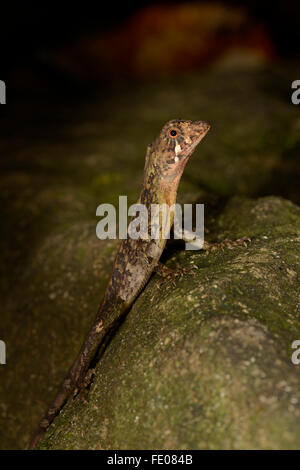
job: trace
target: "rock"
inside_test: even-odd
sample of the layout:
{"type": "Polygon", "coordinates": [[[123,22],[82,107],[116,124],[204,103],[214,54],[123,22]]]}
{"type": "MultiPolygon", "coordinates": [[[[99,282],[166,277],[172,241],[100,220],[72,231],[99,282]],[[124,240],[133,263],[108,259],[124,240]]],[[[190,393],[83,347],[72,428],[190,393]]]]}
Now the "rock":
{"type": "MultiPolygon", "coordinates": [[[[297,276],[294,236],[299,227],[298,208],[280,199],[260,199],[260,218],[252,213],[257,197],[275,194],[300,204],[299,181],[299,109],[290,102],[290,79],[299,76],[299,64],[286,63],[262,68],[254,67],[246,68],[227,63],[225,67],[184,76],[102,90],[99,94],[77,96],[73,104],[61,98],[51,100],[20,98],[6,108],[8,119],[1,121],[1,132],[8,137],[0,140],[0,216],[2,223],[0,234],[0,290],[1,306],[0,339],[6,342],[7,364],[0,367],[0,449],[20,449],[27,445],[40,419],[56,393],[94,318],[108,280],[118,241],[101,242],[95,236],[97,206],[103,202],[117,204],[119,195],[128,195],[128,204],[135,203],[140,189],[146,147],[156,136],[163,123],[172,118],[205,119],[212,123],[212,128],[187,165],[179,189],[178,200],[183,203],[205,202],[206,228],[212,241],[257,234],[248,250],[258,249],[250,277],[245,259],[247,251],[240,248],[207,254],[175,253],[177,262],[189,264],[191,256],[200,269],[196,276],[183,278],[173,288],[157,290],[155,277],[118,332],[127,338],[125,329],[133,315],[143,312],[156,322],[160,315],[177,323],[195,330],[195,322],[206,315],[235,311],[239,321],[249,318],[243,308],[251,310],[245,300],[251,292],[261,308],[260,323],[264,318],[290,354],[290,339],[296,339],[297,292],[294,288],[297,276]],[[280,268],[285,283],[280,306],[276,300],[280,268]],[[273,220],[272,230],[267,230],[264,213],[273,220]],[[267,251],[276,244],[279,258],[267,251]],[[220,275],[227,276],[222,290],[218,280],[220,275]],[[229,199],[234,195],[247,196],[255,199],[229,199]],[[191,324],[187,324],[188,309],[192,309],[191,324]],[[150,309],[157,310],[157,320],[150,314],[150,309]],[[241,306],[231,303],[238,296],[241,306]],[[175,305],[174,295],[178,296],[179,310],[175,305]],[[280,266],[281,255],[285,262],[280,266]],[[234,272],[239,265],[241,272],[234,272]]],[[[171,348],[175,339],[168,333],[173,327],[167,323],[165,348],[171,348]]],[[[163,257],[167,260],[175,252],[170,248],[163,257]]]]}
{"type": "Polygon", "coordinates": [[[44,449],[235,449],[293,449],[298,448],[300,435],[300,410],[299,367],[291,362],[292,342],[300,337],[300,309],[299,286],[300,264],[300,208],[288,201],[275,197],[266,197],[255,200],[235,196],[230,199],[214,222],[218,238],[248,236],[252,241],[247,247],[239,246],[211,252],[178,252],[170,256],[168,265],[193,263],[199,268],[194,275],[188,274],[160,290],[158,275],[154,276],[109,343],[96,368],[96,375],[85,401],[78,397],[67,404],[51,426],[39,448],[44,449]]]}

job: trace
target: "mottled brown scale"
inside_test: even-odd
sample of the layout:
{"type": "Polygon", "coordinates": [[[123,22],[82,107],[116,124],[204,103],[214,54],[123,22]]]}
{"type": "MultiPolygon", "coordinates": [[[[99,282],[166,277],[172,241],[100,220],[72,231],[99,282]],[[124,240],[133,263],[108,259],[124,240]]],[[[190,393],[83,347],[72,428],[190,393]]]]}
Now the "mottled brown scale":
{"type": "MultiPolygon", "coordinates": [[[[86,378],[89,367],[99,348],[104,338],[117,322],[128,310],[149,279],[158,263],[167,240],[161,237],[157,240],[135,240],[128,238],[123,241],[116,256],[113,270],[95,320],[79,353],[60,389],[52,405],[42,420],[38,429],[28,448],[34,449],[39,440],[72,393],[86,386],[86,378]]],[[[145,204],[149,212],[152,204],[166,204],[170,206],[175,203],[178,185],[185,166],[195,148],[211,127],[205,121],[175,120],[166,123],[153,143],[149,145],[147,149],[142,190],[138,202],[145,204]],[[170,135],[176,131],[176,136],[170,135]]],[[[149,219],[148,228],[148,234],[152,233],[149,219]]],[[[159,233],[163,233],[163,226],[159,233]]]]}

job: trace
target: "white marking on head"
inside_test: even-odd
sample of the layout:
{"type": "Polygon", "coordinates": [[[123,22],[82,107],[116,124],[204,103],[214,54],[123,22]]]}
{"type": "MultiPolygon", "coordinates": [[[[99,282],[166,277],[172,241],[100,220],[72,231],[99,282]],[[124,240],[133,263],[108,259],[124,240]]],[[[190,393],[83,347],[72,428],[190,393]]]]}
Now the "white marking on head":
{"type": "Polygon", "coordinates": [[[175,151],[176,156],[181,150],[182,150],[180,145],[176,142],[175,151]]]}
{"type": "Polygon", "coordinates": [[[176,155],[174,159],[175,161],[176,164],[179,160],[179,159],[176,155]]]}

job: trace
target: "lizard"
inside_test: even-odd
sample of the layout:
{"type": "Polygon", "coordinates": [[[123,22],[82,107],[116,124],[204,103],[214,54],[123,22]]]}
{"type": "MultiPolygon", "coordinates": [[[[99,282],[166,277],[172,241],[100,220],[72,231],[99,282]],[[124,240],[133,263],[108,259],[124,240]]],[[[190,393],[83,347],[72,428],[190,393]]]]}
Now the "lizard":
{"type": "MultiPolygon", "coordinates": [[[[165,227],[160,227],[159,236],[154,239],[133,239],[129,237],[123,240],[117,253],[110,278],[94,322],[83,344],[79,353],[62,384],[54,401],[43,418],[34,436],[29,445],[28,449],[34,449],[45,432],[71,395],[85,388],[90,380],[91,364],[105,337],[114,327],[120,318],[127,313],[134,302],[147,283],[153,273],[159,265],[159,261],[166,244],[167,238],[163,235],[165,227]]],[[[144,204],[149,211],[152,204],[165,204],[169,207],[176,203],[177,190],[185,166],[198,144],[210,129],[210,124],[204,121],[197,121],[174,119],[165,124],[158,136],[147,148],[142,188],[138,203],[144,204]]],[[[174,224],[174,215],[171,211],[168,229],[174,224]]],[[[149,233],[151,228],[148,224],[149,233]]]]}

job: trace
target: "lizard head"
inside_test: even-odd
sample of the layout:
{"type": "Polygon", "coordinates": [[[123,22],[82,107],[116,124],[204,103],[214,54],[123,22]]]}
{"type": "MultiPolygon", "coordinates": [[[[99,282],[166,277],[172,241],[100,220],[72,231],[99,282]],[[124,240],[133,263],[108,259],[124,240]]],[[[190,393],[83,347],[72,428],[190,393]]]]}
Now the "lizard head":
{"type": "Polygon", "coordinates": [[[206,121],[196,121],[175,119],[168,122],[164,125],[159,135],[152,145],[161,171],[161,179],[167,183],[179,181],[184,168],[189,158],[199,143],[211,127],[206,121]]]}
{"type": "Polygon", "coordinates": [[[211,127],[207,122],[175,119],[167,122],[163,127],[160,133],[153,143],[148,146],[144,171],[144,177],[142,198],[142,202],[155,202],[154,198],[162,199],[171,204],[176,200],[176,194],[178,185],[185,166],[191,155],[199,143],[211,127]]]}

